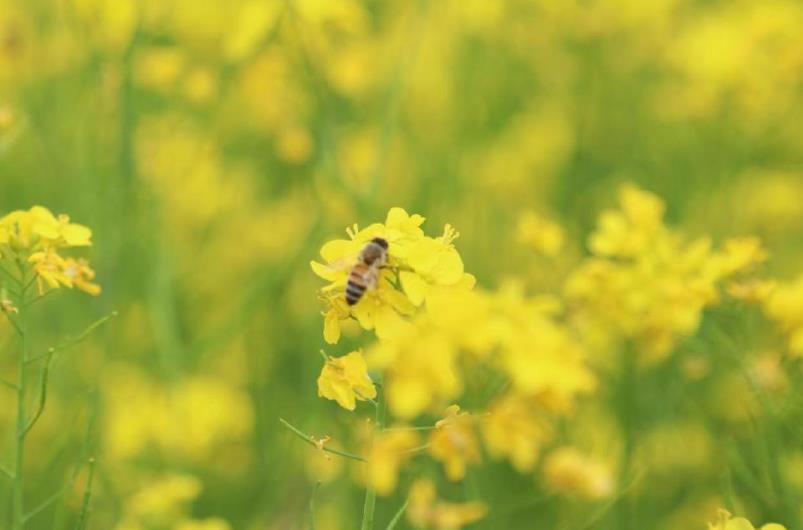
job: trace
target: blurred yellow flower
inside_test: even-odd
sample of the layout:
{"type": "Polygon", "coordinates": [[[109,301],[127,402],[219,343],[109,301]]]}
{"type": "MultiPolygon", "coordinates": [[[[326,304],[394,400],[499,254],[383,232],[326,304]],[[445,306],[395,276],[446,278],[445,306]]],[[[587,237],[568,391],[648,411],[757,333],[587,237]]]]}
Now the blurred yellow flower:
{"type": "Polygon", "coordinates": [[[589,340],[603,343],[623,339],[633,339],[643,351],[647,360],[655,360],[667,355],[679,339],[693,333],[699,326],[704,307],[720,302],[719,292],[724,281],[738,274],[744,274],[766,259],[766,252],[756,238],[731,239],[719,250],[715,250],[708,239],[702,238],[689,242],[663,224],[664,204],[657,196],[629,185],[622,188],[619,199],[620,210],[602,212],[596,229],[588,241],[593,255],[572,272],[566,282],[564,292],[568,300],[572,318],[589,340]]]}
{"type": "Polygon", "coordinates": [[[356,400],[372,400],[377,396],[376,389],[367,371],[365,359],[360,351],[353,351],[344,356],[337,358],[329,357],[323,367],[317,382],[319,396],[336,401],[342,407],[348,410],[354,410],[356,406],[356,400]]]}
{"type": "Polygon", "coordinates": [[[491,404],[487,414],[482,419],[481,424],[487,450],[494,458],[507,457],[518,472],[523,473],[531,471],[537,462],[543,445],[551,438],[553,429],[536,402],[523,396],[515,395],[505,395],[491,404]]]}
{"type": "MultiPolygon", "coordinates": [[[[725,510],[719,510],[719,520],[715,523],[708,523],[708,530],[756,530],[754,526],[747,519],[739,517],[734,518],[725,510]]],[[[762,526],[759,530],[786,530],[784,526],[774,523],[770,523],[762,526]]]]}
{"type": "Polygon", "coordinates": [[[419,438],[415,432],[407,430],[399,429],[379,433],[372,442],[367,457],[366,480],[369,486],[374,488],[379,495],[389,495],[395,490],[398,480],[398,476],[401,466],[407,461],[414,456],[414,452],[419,443],[419,438]]]}
{"type": "Polygon", "coordinates": [[[520,243],[548,257],[555,257],[562,251],[565,241],[565,235],[561,226],[530,211],[526,211],[519,216],[517,230],[517,238],[520,243]]]}
{"type": "Polygon", "coordinates": [[[216,517],[200,520],[189,518],[190,503],[196,499],[202,490],[202,483],[196,476],[181,474],[168,474],[151,479],[126,500],[124,506],[124,514],[119,523],[115,526],[115,530],[137,530],[147,528],[169,528],[177,530],[230,530],[231,526],[225,520],[216,517]]]}
{"type": "Polygon", "coordinates": [[[584,499],[595,500],[607,497],[613,494],[614,483],[611,471],[601,462],[572,447],[563,447],[553,451],[548,455],[544,464],[544,479],[548,487],[555,492],[566,495],[576,496],[584,499]]]}
{"type": "Polygon", "coordinates": [[[410,523],[417,528],[436,530],[458,530],[483,518],[487,513],[487,507],[481,502],[451,503],[437,500],[435,486],[429,480],[418,480],[412,485],[409,496],[409,505],[407,509],[407,517],[410,523]]]}
{"type": "Polygon", "coordinates": [[[764,309],[768,316],[779,325],[787,336],[789,352],[797,356],[803,355],[803,274],[793,281],[781,283],[770,294],[764,304],[764,309]]]}
{"type": "Polygon", "coordinates": [[[220,378],[204,375],[189,376],[171,387],[164,387],[147,377],[137,369],[122,366],[113,368],[104,377],[104,395],[108,420],[104,424],[104,449],[111,462],[122,462],[133,459],[154,449],[181,461],[200,461],[243,440],[251,430],[253,419],[252,405],[247,395],[230,383],[220,378]]]}
{"type": "Polygon", "coordinates": [[[202,482],[195,476],[174,474],[161,477],[153,481],[126,502],[126,510],[129,514],[141,516],[169,515],[178,511],[184,505],[198,496],[202,488],[202,482]]]}
{"type": "Polygon", "coordinates": [[[459,405],[452,405],[446,410],[444,418],[438,421],[429,439],[429,451],[433,458],[443,464],[448,478],[453,481],[458,481],[464,478],[467,465],[480,463],[480,448],[474,429],[474,419],[468,413],[460,412],[459,405]]]}

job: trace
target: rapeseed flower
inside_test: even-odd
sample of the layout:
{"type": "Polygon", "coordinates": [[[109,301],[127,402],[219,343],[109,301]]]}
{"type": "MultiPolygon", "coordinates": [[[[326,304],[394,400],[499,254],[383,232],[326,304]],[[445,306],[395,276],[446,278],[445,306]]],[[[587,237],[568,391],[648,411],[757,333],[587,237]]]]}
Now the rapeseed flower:
{"type": "Polygon", "coordinates": [[[356,400],[364,401],[374,399],[377,394],[376,389],[367,371],[366,363],[360,351],[354,351],[342,357],[336,358],[327,358],[317,382],[319,396],[336,401],[342,407],[348,410],[354,410],[356,406],[356,400]]]}
{"type": "Polygon", "coordinates": [[[322,247],[320,253],[325,263],[311,262],[311,267],[316,274],[330,283],[321,290],[321,297],[326,306],[324,313],[325,325],[324,339],[330,343],[336,343],[340,334],[340,322],[353,316],[364,329],[374,329],[379,339],[389,338],[406,326],[403,317],[412,316],[424,301],[430,287],[458,285],[465,277],[462,259],[452,244],[457,235],[453,228],[447,225],[442,236],[435,238],[426,236],[420,227],[426,219],[418,214],[410,215],[402,208],[391,208],[384,224],[376,223],[361,230],[355,226],[348,230],[349,239],[330,241],[322,247]],[[368,290],[353,308],[344,307],[345,288],[351,267],[357,263],[360,251],[371,239],[378,237],[388,241],[388,265],[380,271],[376,289],[368,290]]]}
{"type": "Polygon", "coordinates": [[[498,398],[490,407],[487,415],[483,416],[481,424],[486,447],[491,456],[496,458],[507,457],[515,469],[521,473],[531,472],[538,460],[542,446],[551,439],[553,429],[548,418],[532,399],[518,395],[510,394],[498,398]]]}
{"type": "Polygon", "coordinates": [[[431,288],[427,298],[427,311],[414,318],[407,332],[374,344],[365,351],[369,366],[384,371],[386,394],[390,409],[396,416],[407,419],[454,402],[464,390],[463,361],[470,363],[487,362],[490,367],[509,378],[518,393],[534,397],[542,406],[555,411],[569,411],[576,396],[589,392],[595,388],[595,379],[585,362],[585,352],[568,330],[554,319],[550,305],[541,300],[504,292],[495,293],[452,286],[431,288]]]}
{"type": "Polygon", "coordinates": [[[790,353],[797,356],[803,355],[803,274],[793,281],[781,283],[769,294],[764,304],[764,309],[769,318],[778,324],[787,337],[788,347],[790,353]]]}
{"type": "Polygon", "coordinates": [[[438,500],[434,484],[428,480],[418,480],[411,487],[407,512],[407,517],[410,523],[417,528],[435,530],[458,530],[483,518],[488,511],[486,506],[481,502],[452,503],[438,500]]]}
{"type": "Polygon", "coordinates": [[[601,462],[573,447],[562,447],[551,452],[546,458],[544,465],[544,479],[548,487],[557,493],[575,496],[585,499],[594,500],[610,496],[613,492],[614,483],[611,471],[601,462]]]}
{"type": "Polygon", "coordinates": [[[592,255],[569,276],[565,286],[571,317],[589,341],[604,345],[622,338],[632,339],[652,360],[666,355],[682,337],[691,335],[699,326],[704,308],[720,302],[720,291],[725,281],[748,272],[766,259],[766,254],[757,238],[736,239],[726,242],[721,249],[714,249],[706,238],[689,241],[663,224],[664,203],[656,196],[632,186],[625,186],[619,194],[620,209],[602,212],[596,229],[588,239],[592,255]]]}
{"type": "Polygon", "coordinates": [[[452,405],[446,410],[445,417],[437,422],[436,426],[429,438],[429,451],[433,458],[443,464],[447,478],[453,481],[463,480],[468,464],[477,464],[480,459],[480,450],[474,427],[474,417],[464,412],[460,412],[459,405],[452,405]]]}
{"type": "MultiPolygon", "coordinates": [[[[756,530],[749,520],[739,517],[733,517],[730,513],[725,510],[720,510],[719,513],[717,522],[708,524],[708,530],[756,530]]],[[[762,526],[757,530],[786,530],[784,526],[774,523],[770,523],[762,526]]]]}
{"type": "Polygon", "coordinates": [[[418,447],[419,439],[415,432],[404,430],[390,430],[378,434],[372,442],[367,454],[366,482],[370,487],[374,488],[379,495],[389,495],[395,490],[401,466],[415,455],[415,451],[418,447]]]}
{"type": "Polygon", "coordinates": [[[557,256],[563,249],[566,237],[561,226],[554,222],[544,218],[531,211],[526,211],[519,216],[517,230],[517,238],[520,243],[548,257],[553,258],[557,256]]]}
{"type": "Polygon", "coordinates": [[[35,206],[28,210],[16,210],[0,218],[0,257],[17,261],[18,266],[28,266],[33,270],[41,294],[46,288],[55,289],[61,286],[78,289],[93,295],[100,294],[100,287],[92,282],[95,273],[86,260],[63,256],[58,252],[64,248],[91,246],[91,230],[83,225],[72,223],[67,215],[56,216],[45,207],[35,206]]]}

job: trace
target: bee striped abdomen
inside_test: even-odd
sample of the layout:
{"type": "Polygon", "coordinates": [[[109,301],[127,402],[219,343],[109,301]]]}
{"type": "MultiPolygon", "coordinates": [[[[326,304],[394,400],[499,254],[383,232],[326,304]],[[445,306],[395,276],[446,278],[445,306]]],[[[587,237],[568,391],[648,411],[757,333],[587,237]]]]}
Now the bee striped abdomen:
{"type": "Polygon", "coordinates": [[[356,304],[364,294],[368,286],[366,279],[367,267],[358,265],[352,269],[347,283],[346,292],[346,300],[349,306],[356,304]]]}

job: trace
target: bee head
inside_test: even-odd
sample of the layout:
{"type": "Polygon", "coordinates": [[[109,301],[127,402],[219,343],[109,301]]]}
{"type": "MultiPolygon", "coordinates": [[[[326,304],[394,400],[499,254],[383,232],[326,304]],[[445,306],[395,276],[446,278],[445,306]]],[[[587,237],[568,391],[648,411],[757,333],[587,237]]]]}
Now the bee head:
{"type": "Polygon", "coordinates": [[[388,242],[384,239],[379,237],[372,238],[372,242],[380,246],[384,249],[387,250],[389,245],[388,246],[388,242]]]}

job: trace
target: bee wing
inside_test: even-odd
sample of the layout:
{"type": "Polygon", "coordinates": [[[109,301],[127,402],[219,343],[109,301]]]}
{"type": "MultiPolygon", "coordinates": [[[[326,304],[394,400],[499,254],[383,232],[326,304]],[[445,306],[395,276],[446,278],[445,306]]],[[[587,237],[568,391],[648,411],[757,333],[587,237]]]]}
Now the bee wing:
{"type": "Polygon", "coordinates": [[[310,266],[315,274],[324,279],[330,281],[336,281],[345,272],[349,270],[357,262],[356,257],[352,258],[344,258],[325,264],[313,261],[310,262],[310,266]]]}

